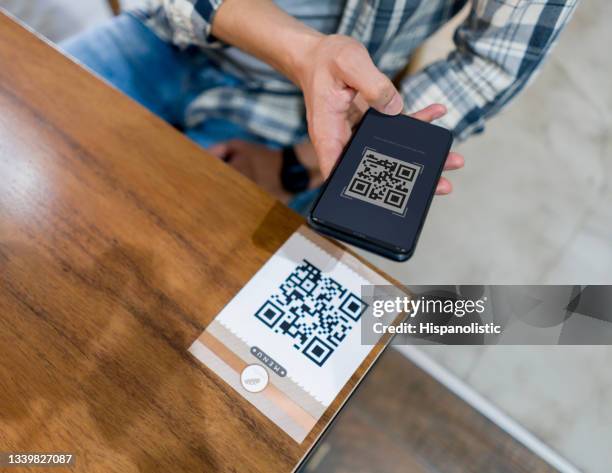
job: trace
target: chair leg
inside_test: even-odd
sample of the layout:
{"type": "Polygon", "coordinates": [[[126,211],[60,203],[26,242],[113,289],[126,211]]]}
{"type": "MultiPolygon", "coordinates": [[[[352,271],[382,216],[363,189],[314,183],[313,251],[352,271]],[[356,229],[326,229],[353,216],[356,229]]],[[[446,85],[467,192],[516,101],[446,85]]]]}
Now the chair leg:
{"type": "Polygon", "coordinates": [[[121,10],[120,0],[108,0],[108,2],[113,14],[116,16],[120,14],[121,10]]]}

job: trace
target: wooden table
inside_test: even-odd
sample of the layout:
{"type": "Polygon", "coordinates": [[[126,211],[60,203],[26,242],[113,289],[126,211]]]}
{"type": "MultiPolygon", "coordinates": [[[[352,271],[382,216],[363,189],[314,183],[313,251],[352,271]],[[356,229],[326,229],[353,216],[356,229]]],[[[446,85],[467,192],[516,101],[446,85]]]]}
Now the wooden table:
{"type": "Polygon", "coordinates": [[[121,93],[106,85],[17,24],[0,13],[0,451],[64,451],[76,453],[76,470],[86,472],[134,472],[138,471],[286,473],[295,468],[383,347],[374,349],[303,443],[298,444],[186,351],[211,320],[286,239],[302,224],[304,220],[121,93]]]}

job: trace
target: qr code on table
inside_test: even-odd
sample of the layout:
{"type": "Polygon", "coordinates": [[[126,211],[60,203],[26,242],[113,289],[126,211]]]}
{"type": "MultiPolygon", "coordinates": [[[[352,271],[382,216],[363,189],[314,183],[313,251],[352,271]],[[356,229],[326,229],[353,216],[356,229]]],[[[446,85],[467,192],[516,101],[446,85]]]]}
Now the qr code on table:
{"type": "Polygon", "coordinates": [[[304,259],[280,285],[277,292],[270,296],[254,316],[275,332],[291,337],[294,347],[319,366],[323,366],[333,352],[339,346],[367,308],[367,304],[332,278],[323,275],[320,269],[304,259]]]}
{"type": "Polygon", "coordinates": [[[390,210],[399,214],[404,215],[411,192],[422,169],[421,165],[399,160],[367,148],[365,148],[363,156],[349,184],[344,191],[344,195],[364,201],[390,210]]]}

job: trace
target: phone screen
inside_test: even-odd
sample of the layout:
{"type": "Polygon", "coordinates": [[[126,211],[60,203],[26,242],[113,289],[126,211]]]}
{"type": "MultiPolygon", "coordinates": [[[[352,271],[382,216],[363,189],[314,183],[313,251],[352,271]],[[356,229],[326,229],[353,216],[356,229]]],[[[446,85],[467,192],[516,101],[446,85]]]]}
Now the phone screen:
{"type": "Polygon", "coordinates": [[[364,117],[327,182],[311,213],[311,219],[314,225],[327,227],[394,252],[411,253],[420,232],[452,141],[452,134],[446,129],[402,115],[388,116],[370,109],[364,117]]]}

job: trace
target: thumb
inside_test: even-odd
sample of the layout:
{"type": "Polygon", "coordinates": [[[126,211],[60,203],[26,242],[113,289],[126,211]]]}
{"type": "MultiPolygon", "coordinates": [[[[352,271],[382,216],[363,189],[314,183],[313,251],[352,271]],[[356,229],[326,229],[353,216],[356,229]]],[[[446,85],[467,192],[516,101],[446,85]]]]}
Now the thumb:
{"type": "Polygon", "coordinates": [[[403,108],[403,100],[401,96],[390,79],[382,73],[378,72],[379,76],[378,80],[378,84],[374,84],[370,86],[371,96],[364,96],[370,106],[382,113],[389,115],[396,115],[402,112],[403,108]]]}
{"type": "Polygon", "coordinates": [[[396,115],[402,112],[403,108],[403,100],[392,81],[375,66],[368,55],[364,56],[358,56],[353,58],[354,63],[353,67],[340,71],[342,80],[350,87],[359,92],[368,105],[382,113],[390,115],[396,115]]]}
{"type": "Polygon", "coordinates": [[[332,138],[323,138],[314,144],[316,154],[319,158],[319,165],[322,176],[325,180],[329,176],[335,164],[343,149],[343,144],[341,140],[332,138]]]}

